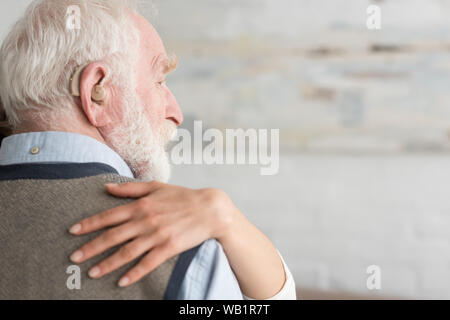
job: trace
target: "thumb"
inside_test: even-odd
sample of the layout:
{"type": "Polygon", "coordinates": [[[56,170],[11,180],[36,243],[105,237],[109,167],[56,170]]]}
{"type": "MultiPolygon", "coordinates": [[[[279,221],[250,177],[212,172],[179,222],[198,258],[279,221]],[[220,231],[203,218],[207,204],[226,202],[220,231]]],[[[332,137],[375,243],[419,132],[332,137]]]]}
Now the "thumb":
{"type": "Polygon", "coordinates": [[[160,183],[155,181],[150,182],[131,182],[120,184],[105,184],[107,191],[111,194],[118,197],[127,198],[139,198],[147,195],[158,189],[160,187],[160,183]]]}

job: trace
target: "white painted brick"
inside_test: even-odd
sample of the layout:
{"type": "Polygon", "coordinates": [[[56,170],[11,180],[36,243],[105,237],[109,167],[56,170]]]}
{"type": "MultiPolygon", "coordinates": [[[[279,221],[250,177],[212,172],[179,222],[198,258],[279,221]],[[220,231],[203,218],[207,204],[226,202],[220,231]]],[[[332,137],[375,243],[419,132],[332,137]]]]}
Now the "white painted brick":
{"type": "Polygon", "coordinates": [[[361,294],[374,294],[365,288],[365,268],[373,263],[383,268],[383,289],[375,294],[386,296],[415,297],[450,297],[450,291],[443,285],[434,285],[441,274],[444,281],[447,276],[442,272],[450,263],[450,234],[447,227],[450,209],[447,187],[450,176],[450,163],[446,156],[417,155],[389,156],[363,156],[309,155],[285,156],[281,157],[281,169],[279,175],[268,177],[259,176],[257,168],[233,166],[185,166],[175,167],[173,182],[194,187],[205,185],[223,188],[251,221],[269,236],[285,257],[299,286],[333,290],[352,291],[361,294]],[[430,275],[432,266],[438,266],[435,275],[430,275]]]}

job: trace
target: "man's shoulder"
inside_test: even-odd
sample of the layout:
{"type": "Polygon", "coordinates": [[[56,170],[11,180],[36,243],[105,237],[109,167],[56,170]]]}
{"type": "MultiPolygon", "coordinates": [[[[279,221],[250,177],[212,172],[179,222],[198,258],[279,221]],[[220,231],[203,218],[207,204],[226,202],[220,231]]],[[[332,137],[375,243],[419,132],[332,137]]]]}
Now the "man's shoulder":
{"type": "Polygon", "coordinates": [[[0,181],[31,180],[67,180],[94,177],[101,175],[111,175],[120,177],[117,171],[109,165],[101,163],[71,163],[57,162],[55,163],[22,163],[6,165],[0,165],[0,181]]]}
{"type": "Polygon", "coordinates": [[[33,196],[38,194],[40,199],[33,199],[32,205],[36,207],[45,202],[52,202],[55,208],[61,206],[70,206],[69,211],[83,211],[90,216],[99,210],[101,211],[130,201],[126,199],[118,199],[111,196],[106,191],[105,184],[110,183],[122,183],[136,181],[133,179],[121,176],[114,169],[107,165],[99,163],[35,163],[33,164],[20,164],[0,166],[0,184],[2,185],[3,197],[0,196],[0,201],[8,202],[11,197],[16,198],[16,206],[26,205],[33,196]],[[79,206],[80,202],[83,206],[79,206]]]}
{"type": "MultiPolygon", "coordinates": [[[[115,207],[129,203],[134,200],[113,197],[106,191],[105,183],[123,183],[137,181],[111,172],[100,172],[96,168],[96,175],[88,176],[80,176],[79,168],[73,167],[72,177],[55,175],[49,176],[47,171],[55,172],[55,166],[34,166],[29,168],[35,176],[15,176],[11,179],[0,179],[1,189],[0,202],[4,208],[11,208],[2,213],[5,223],[12,227],[7,229],[0,228],[0,234],[11,240],[12,254],[21,248],[13,243],[25,243],[31,248],[38,243],[46,245],[40,245],[40,256],[53,262],[45,266],[50,271],[55,268],[59,269],[67,264],[66,256],[88,241],[99,235],[98,232],[79,238],[70,236],[67,231],[69,227],[84,218],[115,207]]],[[[169,299],[239,299],[240,294],[239,287],[220,243],[214,239],[209,239],[196,247],[186,251],[162,265],[143,281],[138,283],[128,297],[144,297],[138,292],[146,292],[151,288],[166,288],[164,298],[169,299]]],[[[86,279],[85,286],[94,296],[103,291],[107,297],[117,297],[118,292],[114,285],[125,269],[121,269],[100,282],[86,279]]],[[[83,273],[106,256],[109,252],[82,266],[83,273]]],[[[67,166],[63,166],[64,172],[70,172],[67,166]]],[[[83,165],[84,175],[87,167],[83,165]]],[[[22,166],[20,172],[25,172],[22,166]]],[[[64,273],[59,280],[63,280],[64,273]]]]}
{"type": "Polygon", "coordinates": [[[0,238],[5,239],[0,254],[0,260],[8,262],[0,266],[0,274],[7,272],[13,273],[0,290],[0,298],[20,297],[53,299],[162,299],[179,256],[171,258],[138,283],[128,288],[120,288],[116,285],[120,277],[137,262],[133,262],[98,280],[93,280],[86,276],[89,269],[113,253],[116,249],[112,248],[100,255],[80,265],[82,290],[68,290],[65,283],[68,278],[66,271],[72,264],[68,256],[89,241],[100,235],[101,231],[78,237],[70,236],[68,229],[83,218],[94,215],[100,212],[128,203],[133,200],[115,198],[106,191],[105,184],[136,181],[113,173],[105,173],[92,176],[66,179],[57,179],[49,177],[36,178],[6,179],[0,180],[0,201],[3,223],[0,227],[0,238]],[[20,274],[26,280],[14,281],[20,274]]]}

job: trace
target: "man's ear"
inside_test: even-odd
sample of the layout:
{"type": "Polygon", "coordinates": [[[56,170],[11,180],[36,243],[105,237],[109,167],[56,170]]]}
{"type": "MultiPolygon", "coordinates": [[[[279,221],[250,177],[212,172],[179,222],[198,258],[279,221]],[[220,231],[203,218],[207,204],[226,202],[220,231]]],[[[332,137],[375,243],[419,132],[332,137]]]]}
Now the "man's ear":
{"type": "Polygon", "coordinates": [[[100,62],[93,62],[85,67],[81,74],[80,81],[80,92],[81,106],[86,116],[91,124],[96,127],[103,127],[111,123],[111,120],[107,108],[110,95],[108,94],[108,90],[103,83],[108,75],[108,71],[104,64],[100,62]],[[95,101],[92,96],[93,90],[95,93],[96,86],[102,86],[106,94],[102,101],[95,101]]]}

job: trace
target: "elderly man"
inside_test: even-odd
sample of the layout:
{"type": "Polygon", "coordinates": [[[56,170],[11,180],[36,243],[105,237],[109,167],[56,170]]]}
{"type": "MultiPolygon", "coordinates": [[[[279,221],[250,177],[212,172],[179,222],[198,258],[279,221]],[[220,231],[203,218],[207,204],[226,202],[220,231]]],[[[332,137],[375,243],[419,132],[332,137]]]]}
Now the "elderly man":
{"type": "Polygon", "coordinates": [[[165,146],[183,120],[180,108],[165,82],[165,75],[176,68],[176,59],[168,57],[162,41],[151,24],[138,14],[133,1],[115,0],[42,0],[33,2],[5,39],[0,52],[0,92],[6,121],[12,133],[3,140],[0,152],[0,204],[2,220],[0,224],[0,299],[295,299],[295,285],[288,268],[270,241],[243,216],[224,192],[213,189],[194,190],[165,184],[171,174],[165,146]],[[80,29],[68,28],[66,12],[69,7],[79,10],[80,29]]]}

